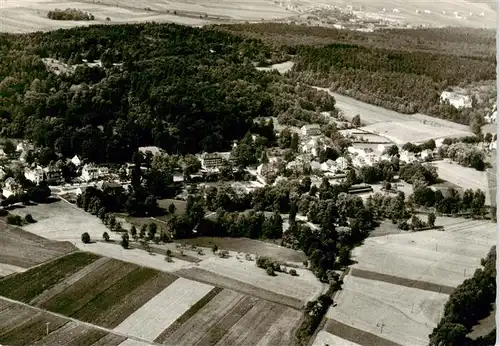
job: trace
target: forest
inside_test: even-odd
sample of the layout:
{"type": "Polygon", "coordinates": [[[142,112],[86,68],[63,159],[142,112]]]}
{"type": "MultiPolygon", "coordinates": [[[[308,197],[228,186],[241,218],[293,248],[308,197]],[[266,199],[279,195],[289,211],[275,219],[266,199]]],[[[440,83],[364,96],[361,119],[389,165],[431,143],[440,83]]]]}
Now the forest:
{"type": "Polygon", "coordinates": [[[325,92],[317,92],[308,88],[287,84],[279,74],[256,71],[252,63],[264,57],[272,58],[274,53],[259,40],[246,39],[217,30],[192,28],[171,24],[136,24],[132,25],[96,26],[24,35],[0,34],[0,136],[15,138],[26,138],[43,148],[49,148],[65,158],[77,154],[90,161],[120,163],[129,160],[138,146],[156,145],[171,153],[182,154],[206,151],[228,150],[232,141],[241,138],[251,129],[256,118],[277,117],[283,113],[299,115],[304,122],[303,114],[334,109],[335,100],[325,92]],[[62,65],[57,72],[43,62],[47,58],[56,59],[62,65]],[[102,64],[85,64],[98,61],[102,64]]]}
{"type": "Polygon", "coordinates": [[[77,155],[95,162],[121,163],[128,160],[139,146],[156,145],[175,155],[207,151],[228,150],[232,141],[241,139],[254,125],[255,119],[275,117],[285,124],[298,126],[313,122],[322,123],[321,111],[336,111],[334,98],[326,93],[312,89],[309,85],[325,86],[358,99],[407,113],[420,112],[466,124],[481,117],[487,106],[477,103],[474,109],[458,110],[446,104],[439,104],[439,93],[448,86],[495,79],[494,39],[488,31],[452,32],[445,30],[397,30],[390,32],[362,33],[276,24],[264,24],[194,28],[170,24],[139,24],[84,27],[23,35],[0,34],[0,136],[29,139],[37,145],[63,157],[77,155]],[[253,66],[285,61],[290,59],[296,63],[293,69],[283,76],[276,72],[258,72],[253,66]],[[470,49],[474,54],[458,55],[456,50],[464,45],[470,49]],[[56,59],[59,65],[54,67],[47,59],[56,59]]]}
{"type": "Polygon", "coordinates": [[[449,87],[458,85],[465,86],[475,82],[486,80],[492,81],[496,80],[495,32],[491,30],[451,29],[380,30],[372,33],[365,33],[327,28],[302,26],[272,23],[233,25],[224,26],[223,30],[254,38],[259,38],[273,46],[277,50],[285,50],[296,64],[286,76],[292,80],[329,88],[333,91],[353,97],[359,100],[404,113],[422,113],[460,123],[469,125],[474,118],[480,119],[488,110],[488,103],[477,102],[473,110],[467,109],[459,111],[448,104],[440,104],[439,97],[442,91],[449,87]]]}

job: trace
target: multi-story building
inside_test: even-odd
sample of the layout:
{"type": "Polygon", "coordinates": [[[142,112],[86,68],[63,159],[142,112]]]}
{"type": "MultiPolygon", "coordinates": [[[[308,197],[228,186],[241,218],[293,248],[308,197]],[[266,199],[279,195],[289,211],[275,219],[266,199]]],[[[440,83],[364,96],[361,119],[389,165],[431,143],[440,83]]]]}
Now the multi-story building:
{"type": "Polygon", "coordinates": [[[302,127],[301,130],[302,135],[307,136],[315,136],[321,134],[321,130],[319,125],[317,124],[307,124],[302,127]]]}
{"type": "Polygon", "coordinates": [[[216,153],[205,153],[202,158],[202,166],[206,169],[213,169],[218,168],[222,166],[224,162],[222,156],[216,153]]]}
{"type": "Polygon", "coordinates": [[[29,180],[36,184],[38,184],[42,181],[44,180],[44,171],[42,167],[38,166],[31,168],[27,168],[24,173],[25,177],[29,180]]]}
{"type": "Polygon", "coordinates": [[[46,167],[43,170],[45,175],[45,179],[48,181],[60,182],[64,181],[61,169],[53,165],[46,167]]]}

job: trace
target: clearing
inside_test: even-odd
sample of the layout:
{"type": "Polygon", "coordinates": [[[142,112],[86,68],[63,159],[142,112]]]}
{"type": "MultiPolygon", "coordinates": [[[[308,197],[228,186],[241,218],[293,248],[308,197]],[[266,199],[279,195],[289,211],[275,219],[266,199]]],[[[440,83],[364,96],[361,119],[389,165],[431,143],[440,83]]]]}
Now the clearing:
{"type": "Polygon", "coordinates": [[[214,244],[216,244],[220,250],[229,250],[245,254],[246,253],[271,257],[277,260],[301,263],[305,260],[307,260],[307,256],[301,251],[299,251],[257,240],[245,238],[217,237],[200,237],[196,238],[192,238],[180,241],[183,243],[204,247],[211,249],[214,244]]]}
{"type": "Polygon", "coordinates": [[[428,336],[439,321],[442,309],[448,298],[448,295],[371,280],[351,276],[347,276],[342,289],[337,296],[337,306],[330,308],[327,314],[328,318],[368,332],[379,335],[391,341],[404,345],[428,345],[428,336]]]}
{"type": "Polygon", "coordinates": [[[485,193],[486,199],[486,205],[490,205],[493,197],[496,191],[496,183],[494,186],[490,186],[488,180],[489,173],[486,171],[479,171],[473,168],[465,167],[458,164],[443,160],[431,162],[433,166],[437,167],[437,172],[440,178],[457,185],[464,189],[472,189],[474,190],[479,189],[485,193]]]}

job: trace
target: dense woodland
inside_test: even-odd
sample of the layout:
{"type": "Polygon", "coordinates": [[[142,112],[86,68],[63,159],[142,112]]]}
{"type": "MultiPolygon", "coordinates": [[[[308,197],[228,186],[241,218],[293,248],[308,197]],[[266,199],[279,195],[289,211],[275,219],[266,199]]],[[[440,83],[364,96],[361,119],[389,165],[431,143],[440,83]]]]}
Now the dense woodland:
{"type": "Polygon", "coordinates": [[[476,270],[473,277],[466,280],[452,292],[444,309],[444,314],[438,325],[429,336],[431,346],[439,346],[443,345],[460,346],[464,345],[471,346],[485,346],[494,344],[496,337],[496,328],[486,335],[475,340],[470,339],[467,335],[478,322],[492,313],[492,307],[495,302],[496,296],[496,248],[494,245],[487,255],[481,262],[483,267],[476,270]]]}
{"type": "Polygon", "coordinates": [[[172,153],[180,154],[229,149],[232,140],[242,138],[253,126],[254,118],[274,116],[285,124],[300,126],[312,122],[323,122],[319,111],[332,111],[336,114],[334,98],[323,92],[313,90],[306,85],[325,86],[363,100],[403,112],[421,112],[467,124],[484,114],[487,105],[477,104],[474,110],[459,111],[448,105],[439,105],[439,93],[448,86],[495,78],[494,38],[489,31],[399,30],[388,32],[362,33],[276,24],[264,24],[194,28],[168,24],[135,24],[131,25],[96,26],[22,35],[0,34],[0,133],[3,137],[26,138],[63,156],[78,155],[97,162],[122,162],[129,159],[138,146],[156,145],[172,153]],[[297,62],[294,69],[282,77],[277,72],[258,72],[253,66],[289,60],[297,62]],[[61,65],[57,74],[49,72],[42,58],[53,58],[68,66],[61,65]],[[91,63],[99,59],[103,66],[82,64],[82,58],[91,63]],[[466,56],[457,55],[457,51],[474,53],[466,56]]]}
{"type": "Polygon", "coordinates": [[[267,23],[263,24],[235,25],[225,26],[225,30],[264,40],[277,49],[284,50],[293,56],[293,61],[297,63],[287,77],[317,86],[328,87],[337,92],[342,93],[360,100],[404,113],[423,113],[469,125],[473,118],[480,118],[487,110],[487,104],[476,104],[476,109],[459,111],[452,106],[439,104],[439,96],[448,86],[463,85],[483,80],[495,80],[496,59],[495,54],[495,33],[491,30],[449,29],[385,30],[370,33],[364,33],[342,30],[267,23]]]}
{"type": "Polygon", "coordinates": [[[175,25],[139,24],[135,25],[100,26],[25,35],[0,35],[0,134],[5,137],[23,137],[34,141],[38,146],[47,147],[64,156],[78,154],[92,161],[123,162],[129,159],[138,146],[156,145],[172,153],[182,154],[229,149],[232,140],[239,139],[253,127],[253,120],[258,117],[278,116],[283,113],[296,114],[307,121],[313,112],[334,109],[335,100],[326,94],[295,85],[288,85],[278,73],[258,72],[251,63],[274,54],[259,40],[245,39],[219,31],[186,27],[175,25]],[[58,75],[48,71],[41,58],[54,58],[75,68],[74,73],[62,73],[58,75]],[[81,59],[102,61],[102,67],[83,64],[81,59]]]}

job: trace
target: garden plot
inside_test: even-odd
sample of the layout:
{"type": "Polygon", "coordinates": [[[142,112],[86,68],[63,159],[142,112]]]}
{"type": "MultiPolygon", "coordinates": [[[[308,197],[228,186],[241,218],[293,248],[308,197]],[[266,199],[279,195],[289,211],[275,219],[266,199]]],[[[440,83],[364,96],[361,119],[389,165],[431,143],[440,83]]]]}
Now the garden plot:
{"type": "Polygon", "coordinates": [[[472,168],[464,167],[457,164],[442,160],[440,161],[436,161],[431,164],[437,167],[437,172],[440,178],[462,187],[464,189],[472,189],[474,190],[479,189],[485,192],[486,200],[486,204],[489,205],[491,201],[490,195],[492,190],[495,193],[492,187],[491,192],[488,184],[488,175],[487,171],[478,171],[472,168]]]}
{"type": "Polygon", "coordinates": [[[330,308],[327,314],[329,318],[379,336],[402,345],[428,345],[428,336],[440,320],[442,310],[448,298],[448,295],[400,286],[382,282],[347,276],[336,300],[337,306],[330,308]]]}
{"type": "Polygon", "coordinates": [[[197,268],[212,272],[265,290],[297,299],[304,302],[308,301],[319,295],[325,288],[323,284],[316,278],[312,272],[304,269],[296,269],[298,276],[294,277],[284,273],[277,273],[277,276],[271,277],[262,269],[257,267],[254,261],[246,261],[244,258],[239,260],[237,254],[232,254],[229,258],[213,257],[198,263],[197,268]]]}
{"type": "Polygon", "coordinates": [[[335,335],[329,333],[323,330],[317,334],[317,335],[312,345],[313,346],[322,346],[326,345],[335,346],[362,346],[360,345],[341,338],[335,335]]]}
{"type": "MultiPolygon", "coordinates": [[[[476,269],[480,267],[480,259],[486,255],[489,250],[496,242],[496,224],[486,221],[479,221],[455,219],[457,223],[452,224],[449,219],[442,219],[449,222],[442,231],[427,231],[388,235],[384,237],[375,237],[366,239],[363,245],[354,249],[352,258],[359,262],[352,267],[359,269],[416,280],[454,287],[463,282],[465,278],[471,277],[476,269]]],[[[439,218],[436,224],[441,224],[439,218]]]]}
{"type": "Polygon", "coordinates": [[[107,333],[101,330],[91,328],[72,321],[67,323],[63,326],[37,341],[33,346],[52,345],[91,345],[104,337],[107,333]]]}
{"type": "Polygon", "coordinates": [[[208,285],[181,278],[180,278],[173,283],[131,315],[120,324],[114,330],[148,340],[152,341],[156,338],[171,324],[193,305],[211,291],[215,287],[208,285]]]}

